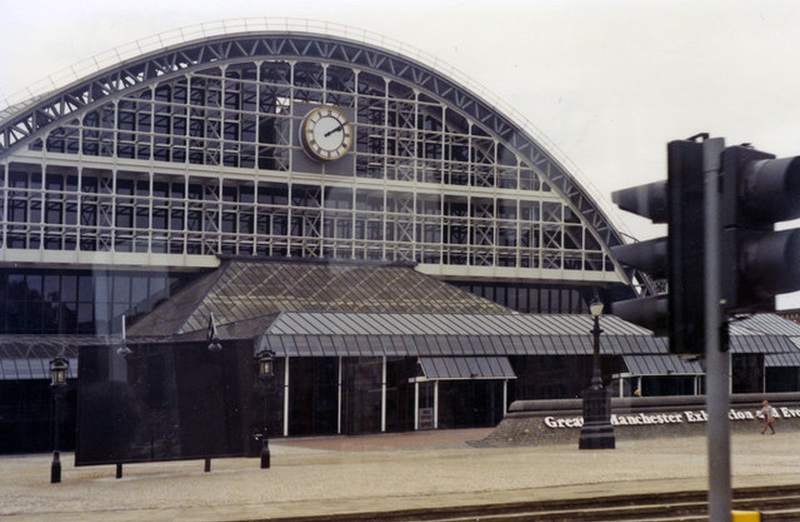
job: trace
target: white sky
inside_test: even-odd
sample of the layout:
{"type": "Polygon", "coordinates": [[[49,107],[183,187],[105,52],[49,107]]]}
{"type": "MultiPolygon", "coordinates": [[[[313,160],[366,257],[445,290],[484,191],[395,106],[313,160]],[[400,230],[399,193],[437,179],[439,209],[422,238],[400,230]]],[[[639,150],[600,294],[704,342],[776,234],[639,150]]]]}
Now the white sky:
{"type": "MultiPolygon", "coordinates": [[[[204,22],[249,17],[296,17],[330,21],[379,33],[417,48],[452,65],[527,117],[581,169],[582,176],[601,191],[603,207],[609,211],[611,191],[666,177],[666,142],[704,132],[727,139],[728,144],[747,142],[780,156],[800,154],[800,103],[794,99],[800,89],[800,4],[787,0],[673,0],[660,2],[643,0],[395,0],[387,3],[379,0],[223,0],[69,0],[0,0],[0,79],[0,101],[47,76],[94,55],[155,34],[204,22]]],[[[643,219],[611,209],[614,218],[642,240],[664,232],[643,219]]],[[[782,306],[800,306],[800,294],[784,300],[782,306]]]]}

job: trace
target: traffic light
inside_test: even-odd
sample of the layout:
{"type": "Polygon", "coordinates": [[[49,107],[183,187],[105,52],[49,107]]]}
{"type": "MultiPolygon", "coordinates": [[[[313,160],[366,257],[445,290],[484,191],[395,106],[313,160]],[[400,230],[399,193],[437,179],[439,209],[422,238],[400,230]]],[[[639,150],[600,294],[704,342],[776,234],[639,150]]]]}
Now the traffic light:
{"type": "Polygon", "coordinates": [[[668,236],[644,242],[613,247],[612,252],[617,260],[654,278],[667,279],[669,293],[612,303],[612,312],[624,319],[652,330],[657,336],[669,335],[670,352],[688,354],[703,353],[705,348],[704,313],[705,300],[704,269],[703,143],[692,140],[676,140],[668,144],[668,180],[626,189],[612,193],[612,199],[620,208],[651,219],[655,223],[668,223],[668,236]]]}
{"type": "Polygon", "coordinates": [[[668,247],[669,330],[670,339],[669,346],[671,353],[684,354],[701,354],[705,352],[705,309],[706,293],[705,244],[704,167],[703,162],[704,144],[696,141],[679,140],[668,143],[669,228],[668,247]]]}
{"type": "Polygon", "coordinates": [[[800,157],[776,159],[775,155],[755,150],[746,146],[734,146],[724,149],[722,156],[722,193],[721,198],[722,249],[721,258],[722,278],[721,283],[723,307],[730,312],[775,309],[774,295],[800,290],[800,229],[774,231],[775,223],[800,217],[800,157]]]}
{"type": "MultiPolygon", "coordinates": [[[[619,262],[641,272],[644,276],[636,274],[632,277],[642,277],[642,286],[646,286],[644,278],[662,279],[666,276],[667,262],[667,238],[663,237],[646,241],[612,247],[612,253],[619,262]]],[[[668,331],[668,306],[666,293],[622,301],[612,302],[612,312],[625,320],[652,330],[657,335],[666,335],[668,331]]],[[[658,182],[626,189],[611,194],[613,201],[623,209],[651,219],[656,223],[661,223],[666,216],[666,182],[658,182]]]]}

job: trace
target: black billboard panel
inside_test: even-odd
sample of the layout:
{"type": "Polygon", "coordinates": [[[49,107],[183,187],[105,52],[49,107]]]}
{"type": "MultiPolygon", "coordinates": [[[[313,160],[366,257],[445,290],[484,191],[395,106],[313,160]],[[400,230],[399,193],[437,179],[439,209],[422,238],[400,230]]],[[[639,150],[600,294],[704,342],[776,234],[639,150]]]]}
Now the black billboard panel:
{"type": "Polygon", "coordinates": [[[255,456],[258,446],[252,435],[259,431],[258,405],[263,403],[263,391],[256,378],[251,341],[227,341],[220,352],[210,352],[205,342],[130,344],[131,353],[125,356],[117,353],[117,346],[81,347],[79,355],[79,369],[77,431],[75,462],[77,466],[121,463],[245,456],[255,456]]]}

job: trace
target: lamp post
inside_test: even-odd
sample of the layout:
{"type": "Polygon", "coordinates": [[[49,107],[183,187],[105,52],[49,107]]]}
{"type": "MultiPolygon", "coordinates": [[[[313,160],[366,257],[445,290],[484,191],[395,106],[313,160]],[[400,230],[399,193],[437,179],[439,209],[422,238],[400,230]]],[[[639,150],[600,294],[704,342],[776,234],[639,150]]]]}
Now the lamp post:
{"type": "Polygon", "coordinates": [[[66,386],[67,376],[69,365],[67,360],[60,356],[50,361],[49,365],[51,382],[50,387],[52,391],[54,400],[54,416],[55,420],[54,433],[54,444],[53,459],[51,465],[51,483],[61,483],[61,469],[59,445],[59,433],[60,429],[59,408],[59,403],[66,386]]]}
{"type": "Polygon", "coordinates": [[[591,386],[583,392],[583,417],[584,423],[580,434],[579,449],[615,449],[615,437],[613,427],[610,421],[611,408],[610,403],[610,397],[605,392],[602,382],[602,374],[600,354],[599,350],[601,329],[599,324],[604,305],[595,299],[590,305],[590,311],[593,318],[593,328],[590,332],[593,336],[593,366],[591,386]]]}
{"type": "Polygon", "coordinates": [[[217,329],[213,312],[212,311],[209,317],[209,322],[207,332],[208,350],[212,352],[219,352],[222,350],[222,346],[219,341],[218,336],[217,329]]]}
{"type": "Polygon", "coordinates": [[[123,313],[122,318],[122,322],[121,339],[120,344],[117,350],[117,354],[121,356],[126,358],[132,354],[132,350],[127,346],[126,333],[126,317],[123,313]]]}
{"type": "Polygon", "coordinates": [[[274,374],[274,359],[275,353],[269,350],[262,350],[256,354],[255,358],[258,366],[258,377],[262,382],[264,386],[264,424],[262,433],[260,435],[262,443],[261,452],[261,469],[265,469],[270,468],[270,453],[268,439],[268,422],[269,418],[268,414],[269,394],[268,386],[270,381],[274,374]]]}

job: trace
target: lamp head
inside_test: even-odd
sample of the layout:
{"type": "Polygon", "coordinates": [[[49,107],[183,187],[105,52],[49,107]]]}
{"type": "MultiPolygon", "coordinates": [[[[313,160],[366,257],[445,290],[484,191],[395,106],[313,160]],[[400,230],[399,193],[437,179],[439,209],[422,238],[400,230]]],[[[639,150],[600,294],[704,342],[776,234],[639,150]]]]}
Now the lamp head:
{"type": "Polygon", "coordinates": [[[591,315],[596,318],[601,316],[604,308],[604,304],[598,300],[594,300],[589,306],[591,315]]]}
{"type": "Polygon", "coordinates": [[[255,358],[258,365],[258,377],[263,380],[271,378],[274,374],[274,352],[267,350],[262,350],[256,354],[255,358]]]}
{"type": "Polygon", "coordinates": [[[59,356],[50,361],[50,369],[51,387],[62,387],[66,385],[67,378],[67,374],[69,367],[68,361],[64,358],[59,356]]]}

